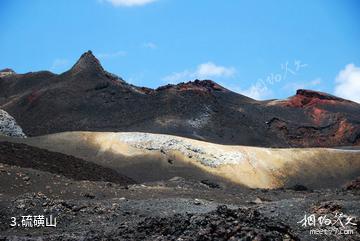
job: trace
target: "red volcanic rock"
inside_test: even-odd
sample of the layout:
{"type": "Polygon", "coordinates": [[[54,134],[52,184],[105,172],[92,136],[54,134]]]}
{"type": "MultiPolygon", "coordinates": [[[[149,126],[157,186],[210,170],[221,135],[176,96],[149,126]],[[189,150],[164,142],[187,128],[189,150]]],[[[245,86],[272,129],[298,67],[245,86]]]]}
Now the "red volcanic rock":
{"type": "Polygon", "coordinates": [[[296,91],[296,95],[282,102],[283,105],[291,107],[311,107],[315,105],[322,104],[336,104],[342,102],[352,103],[352,102],[332,95],[325,93],[316,91],[300,89],[296,91]]]}
{"type": "Polygon", "coordinates": [[[360,115],[359,104],[326,93],[301,89],[296,92],[296,95],[285,100],[281,101],[277,101],[269,102],[273,105],[286,109],[290,112],[299,112],[304,114],[291,117],[289,116],[282,119],[274,119],[268,123],[270,129],[279,134],[292,146],[313,146],[324,147],[342,145],[360,145],[360,115]]]}
{"type": "Polygon", "coordinates": [[[316,124],[320,124],[326,117],[327,119],[328,112],[324,110],[317,107],[313,107],[311,111],[311,116],[316,124]]]}
{"type": "Polygon", "coordinates": [[[298,91],[297,89],[296,95],[305,97],[309,98],[326,99],[331,100],[335,100],[344,101],[344,99],[338,97],[325,93],[317,91],[307,90],[303,89],[299,89],[298,91]]]}

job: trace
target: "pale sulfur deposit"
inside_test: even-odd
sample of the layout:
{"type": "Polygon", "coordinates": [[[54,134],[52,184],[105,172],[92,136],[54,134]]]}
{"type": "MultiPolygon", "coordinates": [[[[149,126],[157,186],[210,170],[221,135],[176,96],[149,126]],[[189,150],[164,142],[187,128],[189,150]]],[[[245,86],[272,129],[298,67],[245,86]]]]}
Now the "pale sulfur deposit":
{"type": "Polygon", "coordinates": [[[21,127],[17,124],[15,119],[5,111],[0,109],[0,135],[3,135],[13,137],[18,137],[25,138],[26,136],[23,132],[21,127]]]}
{"type": "Polygon", "coordinates": [[[180,176],[193,179],[218,178],[248,187],[255,188],[276,188],[301,184],[311,188],[317,188],[338,187],[360,175],[360,149],[308,148],[285,148],[279,149],[229,145],[222,145],[180,137],[168,135],[144,133],[84,132],[67,132],[18,140],[27,144],[78,157],[117,170],[139,182],[153,180],[165,180],[174,176],[180,176]]]}

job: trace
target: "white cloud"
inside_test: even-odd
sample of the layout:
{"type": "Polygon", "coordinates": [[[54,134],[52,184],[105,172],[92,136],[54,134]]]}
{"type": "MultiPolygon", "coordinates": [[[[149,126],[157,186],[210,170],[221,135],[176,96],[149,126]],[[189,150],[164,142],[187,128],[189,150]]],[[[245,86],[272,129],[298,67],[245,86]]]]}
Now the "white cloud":
{"type": "Polygon", "coordinates": [[[309,83],[313,86],[316,86],[321,84],[322,80],[321,82],[321,78],[317,78],[313,80],[309,83]]]}
{"type": "Polygon", "coordinates": [[[185,70],[181,72],[176,72],[169,75],[163,78],[165,82],[174,84],[180,82],[182,82],[195,79],[208,79],[216,77],[219,78],[227,78],[232,77],[234,76],[236,72],[235,68],[231,67],[226,67],[217,65],[211,62],[207,62],[207,63],[200,64],[196,69],[197,70],[185,70]]]}
{"type": "Polygon", "coordinates": [[[219,77],[230,77],[234,75],[236,71],[235,70],[233,67],[230,67],[218,66],[215,64],[211,62],[207,62],[198,66],[198,68],[196,74],[200,78],[219,77]]]}
{"type": "Polygon", "coordinates": [[[221,85],[230,90],[235,92],[246,96],[257,100],[266,100],[274,98],[274,94],[272,90],[264,83],[260,81],[257,81],[257,82],[251,85],[247,88],[245,89],[240,87],[239,85],[234,83],[220,82],[221,85]]]}
{"type": "Polygon", "coordinates": [[[102,0],[110,3],[114,6],[119,7],[129,7],[142,6],[154,2],[158,0],[102,0]]]}
{"type": "Polygon", "coordinates": [[[249,87],[248,89],[242,90],[237,91],[237,92],[246,96],[257,100],[261,100],[270,99],[272,95],[272,91],[265,85],[264,85],[259,82],[257,82],[249,87]]]}
{"type": "Polygon", "coordinates": [[[62,59],[58,58],[60,59],[55,59],[52,64],[50,68],[51,71],[57,71],[55,72],[64,71],[68,66],[69,68],[69,60],[65,59],[62,59]]]}
{"type": "Polygon", "coordinates": [[[186,70],[182,72],[176,72],[164,77],[164,79],[163,77],[164,82],[171,84],[178,84],[176,83],[187,81],[193,79],[191,76],[195,73],[193,73],[187,70],[186,70]]]}
{"type": "Polygon", "coordinates": [[[236,85],[227,83],[227,81],[224,81],[224,78],[230,78],[236,75],[236,68],[232,67],[219,66],[211,62],[207,62],[199,65],[197,67],[194,71],[189,70],[185,70],[181,72],[176,72],[165,77],[163,79],[166,83],[175,84],[195,79],[210,79],[214,77],[223,79],[218,82],[223,86],[233,91],[244,95],[257,100],[262,100],[269,99],[273,96],[273,92],[264,84],[259,81],[252,85],[247,89],[243,89],[236,85]]]}
{"type": "Polygon", "coordinates": [[[107,59],[111,58],[122,57],[127,55],[127,52],[123,51],[116,51],[118,52],[106,53],[102,53],[95,55],[100,59],[107,59]]]}
{"type": "Polygon", "coordinates": [[[335,90],[334,92],[337,96],[354,101],[360,103],[360,67],[358,67],[353,64],[350,64],[346,65],[345,69],[341,70],[336,78],[335,86],[335,90]]]}
{"type": "Polygon", "coordinates": [[[143,43],[142,47],[152,49],[156,49],[157,47],[157,45],[155,43],[151,42],[145,42],[147,43],[143,43]]]}
{"type": "Polygon", "coordinates": [[[293,94],[296,90],[301,89],[313,89],[320,85],[322,83],[321,78],[317,78],[315,79],[310,81],[296,82],[289,83],[283,86],[283,89],[289,91],[291,91],[293,94]]]}

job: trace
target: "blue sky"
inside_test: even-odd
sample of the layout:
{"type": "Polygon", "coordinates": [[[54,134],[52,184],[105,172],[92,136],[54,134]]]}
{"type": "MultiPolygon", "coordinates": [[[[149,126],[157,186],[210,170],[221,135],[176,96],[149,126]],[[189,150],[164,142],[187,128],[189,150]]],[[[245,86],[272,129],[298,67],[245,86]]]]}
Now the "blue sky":
{"type": "Polygon", "coordinates": [[[360,2],[355,0],[276,0],[271,1],[250,0],[246,1],[238,0],[97,0],[61,0],[57,1],[39,0],[0,0],[0,68],[10,67],[19,73],[42,70],[50,70],[58,74],[71,67],[82,53],[90,49],[100,60],[105,69],[122,77],[132,84],[151,87],[195,79],[212,79],[230,89],[259,99],[284,98],[293,95],[297,88],[313,89],[331,93],[360,102],[360,2]]]}

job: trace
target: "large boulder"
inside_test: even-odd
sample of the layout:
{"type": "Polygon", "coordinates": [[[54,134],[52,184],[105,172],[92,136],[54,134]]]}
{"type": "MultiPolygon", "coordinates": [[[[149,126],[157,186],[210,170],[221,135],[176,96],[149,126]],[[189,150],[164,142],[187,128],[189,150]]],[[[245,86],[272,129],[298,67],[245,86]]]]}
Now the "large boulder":
{"type": "Polygon", "coordinates": [[[5,111],[0,109],[0,135],[2,135],[14,137],[18,137],[25,138],[26,136],[23,132],[21,127],[18,125],[17,124],[15,119],[5,111]]]}

